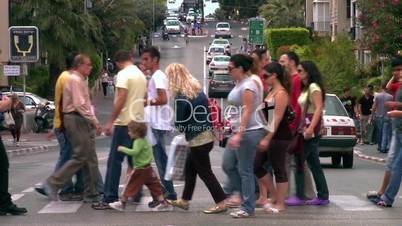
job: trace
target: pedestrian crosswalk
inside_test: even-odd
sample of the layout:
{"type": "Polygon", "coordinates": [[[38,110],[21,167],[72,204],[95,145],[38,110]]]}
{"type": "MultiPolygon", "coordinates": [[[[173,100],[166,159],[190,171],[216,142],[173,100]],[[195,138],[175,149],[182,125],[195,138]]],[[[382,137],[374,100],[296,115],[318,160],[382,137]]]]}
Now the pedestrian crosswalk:
{"type": "MultiPolygon", "coordinates": [[[[13,201],[18,201],[16,202],[24,206],[24,202],[31,202],[36,199],[37,199],[41,206],[36,207],[36,209],[29,212],[39,214],[73,214],[80,213],[80,209],[85,206],[91,204],[86,204],[82,202],[76,202],[54,201],[50,201],[44,202],[44,197],[36,194],[32,188],[28,188],[18,194],[14,194],[12,197],[13,201]]],[[[333,208],[340,209],[344,211],[351,212],[383,211],[384,209],[380,207],[375,206],[368,200],[367,200],[363,194],[358,196],[354,195],[331,195],[329,208],[333,208]]],[[[155,212],[155,209],[150,209],[147,204],[152,201],[152,197],[148,196],[144,196],[140,203],[131,204],[127,206],[127,212],[155,212]]],[[[179,184],[175,187],[182,186],[184,184],[179,184]]],[[[172,208],[167,211],[172,211],[175,209],[172,208]]],[[[119,187],[120,188],[124,187],[121,184],[119,187]]],[[[402,195],[397,198],[402,199],[402,195]]]]}

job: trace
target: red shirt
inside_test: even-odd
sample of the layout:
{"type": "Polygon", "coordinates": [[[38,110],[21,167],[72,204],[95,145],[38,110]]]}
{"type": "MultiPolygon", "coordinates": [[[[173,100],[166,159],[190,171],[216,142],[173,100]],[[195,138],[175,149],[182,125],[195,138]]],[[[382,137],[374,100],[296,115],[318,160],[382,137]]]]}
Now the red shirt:
{"type": "Polygon", "coordinates": [[[392,83],[390,89],[391,93],[395,100],[395,98],[396,94],[400,86],[400,83],[398,82],[394,82],[396,83],[392,83]]]}
{"type": "Polygon", "coordinates": [[[301,93],[301,82],[297,73],[296,73],[292,75],[292,82],[291,101],[291,106],[295,112],[296,113],[296,117],[294,121],[289,125],[290,129],[293,130],[297,129],[298,126],[300,121],[301,115],[301,108],[299,104],[298,103],[298,99],[301,93]]]}

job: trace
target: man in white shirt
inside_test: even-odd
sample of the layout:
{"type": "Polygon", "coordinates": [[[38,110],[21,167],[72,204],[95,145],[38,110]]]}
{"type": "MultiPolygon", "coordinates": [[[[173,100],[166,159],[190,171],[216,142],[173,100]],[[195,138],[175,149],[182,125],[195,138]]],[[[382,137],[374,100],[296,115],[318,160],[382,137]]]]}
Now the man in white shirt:
{"type": "Polygon", "coordinates": [[[145,102],[147,106],[146,112],[156,143],[153,147],[153,152],[155,163],[156,163],[161,181],[166,194],[166,198],[170,200],[176,200],[177,196],[173,186],[173,182],[164,180],[165,171],[167,162],[167,156],[165,148],[165,140],[167,135],[171,132],[172,128],[170,123],[171,121],[171,113],[169,105],[168,88],[168,79],[164,72],[161,71],[159,66],[160,54],[159,50],[155,47],[149,47],[151,48],[144,49],[141,57],[143,65],[150,71],[152,76],[148,84],[147,94],[148,98],[145,102]]]}

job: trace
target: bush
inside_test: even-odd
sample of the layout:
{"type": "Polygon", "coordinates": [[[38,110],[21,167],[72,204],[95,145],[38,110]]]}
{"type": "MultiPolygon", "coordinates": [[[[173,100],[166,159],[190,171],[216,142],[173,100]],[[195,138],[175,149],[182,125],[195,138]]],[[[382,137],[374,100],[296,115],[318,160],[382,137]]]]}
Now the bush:
{"type": "Polygon", "coordinates": [[[280,56],[276,55],[278,47],[289,45],[289,46],[297,44],[297,45],[301,46],[306,45],[310,43],[310,38],[309,32],[307,29],[303,28],[280,28],[278,29],[269,29],[265,30],[264,39],[265,37],[265,42],[269,49],[271,53],[276,54],[272,57],[276,58],[280,56]]]}

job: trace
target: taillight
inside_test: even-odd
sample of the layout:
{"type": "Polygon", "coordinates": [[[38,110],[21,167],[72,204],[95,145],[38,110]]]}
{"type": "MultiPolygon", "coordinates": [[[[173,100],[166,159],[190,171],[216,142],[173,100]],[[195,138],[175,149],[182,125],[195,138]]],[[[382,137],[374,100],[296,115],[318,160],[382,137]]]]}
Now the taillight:
{"type": "Polygon", "coordinates": [[[342,127],[338,126],[333,126],[335,127],[331,127],[331,134],[334,135],[356,135],[356,131],[355,127],[343,126],[342,127]]]}

